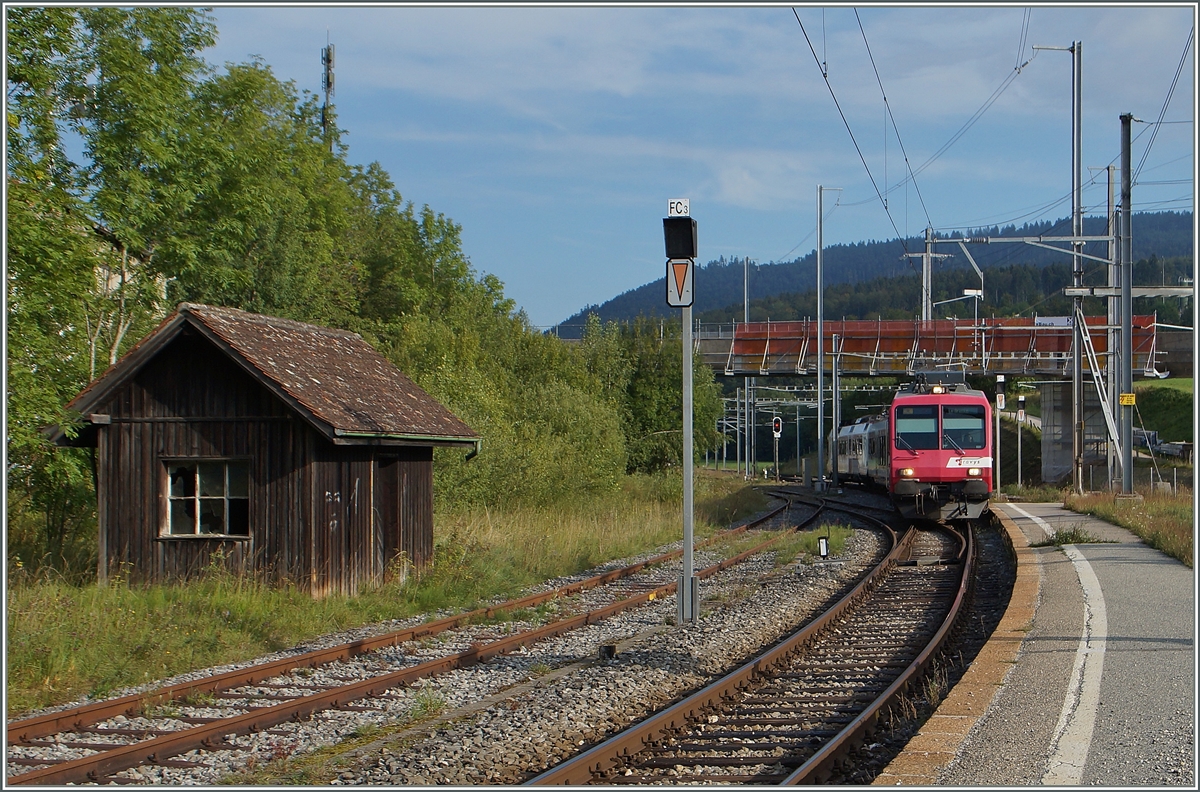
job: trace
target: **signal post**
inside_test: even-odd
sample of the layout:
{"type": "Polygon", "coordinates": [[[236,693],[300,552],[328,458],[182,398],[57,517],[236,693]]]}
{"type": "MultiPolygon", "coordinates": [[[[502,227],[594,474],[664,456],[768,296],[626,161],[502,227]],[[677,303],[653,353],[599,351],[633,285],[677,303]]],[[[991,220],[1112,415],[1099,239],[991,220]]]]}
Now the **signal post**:
{"type": "Polygon", "coordinates": [[[683,468],[683,569],[677,588],[677,623],[694,622],[698,614],[698,579],[694,576],[693,542],[694,514],[693,441],[692,307],[694,300],[694,275],[697,244],[697,228],[695,220],[690,217],[690,199],[671,199],[668,203],[668,216],[663,221],[667,263],[666,282],[667,306],[682,308],[683,468]]]}
{"type": "Polygon", "coordinates": [[[774,443],[774,465],[776,481],[778,484],[781,480],[779,466],[779,442],[782,432],[782,419],[777,416],[773,418],[772,424],[774,443]]]}

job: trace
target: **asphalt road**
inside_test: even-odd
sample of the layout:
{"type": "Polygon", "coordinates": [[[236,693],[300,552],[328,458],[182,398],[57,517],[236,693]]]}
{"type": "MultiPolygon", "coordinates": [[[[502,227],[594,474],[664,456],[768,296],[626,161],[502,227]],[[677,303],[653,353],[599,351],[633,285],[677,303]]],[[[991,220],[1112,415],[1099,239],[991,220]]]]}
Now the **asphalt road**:
{"type": "Polygon", "coordinates": [[[1046,532],[1078,526],[1104,542],[1036,549],[1041,577],[1038,608],[1017,660],[989,709],[968,736],[955,759],[939,776],[939,783],[974,785],[1100,785],[1104,786],[1195,785],[1195,575],[1191,569],[1144,544],[1128,531],[1063,509],[1059,504],[1000,504],[1034,545],[1046,539],[1046,532]]]}

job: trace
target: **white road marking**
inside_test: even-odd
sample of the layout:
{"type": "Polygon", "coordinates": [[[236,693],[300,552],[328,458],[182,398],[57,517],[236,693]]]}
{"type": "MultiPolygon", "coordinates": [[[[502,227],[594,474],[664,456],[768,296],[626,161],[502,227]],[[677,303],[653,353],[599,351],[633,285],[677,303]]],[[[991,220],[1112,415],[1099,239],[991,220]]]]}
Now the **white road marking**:
{"type": "MultiPolygon", "coordinates": [[[[1067,544],[1061,547],[1075,567],[1084,595],[1084,624],[1061,713],[1051,741],[1051,755],[1042,781],[1044,785],[1080,785],[1097,715],[1107,633],[1106,607],[1099,581],[1088,561],[1074,545],[1067,544]]],[[[1054,532],[1046,521],[1012,504],[1004,505],[1031,520],[1051,538],[1054,532]]]]}
{"type": "Polygon", "coordinates": [[[1049,761],[1049,768],[1043,778],[1043,785],[1080,785],[1094,729],[1098,706],[1107,634],[1106,606],[1098,579],[1088,561],[1074,545],[1062,545],[1063,549],[1074,564],[1084,593],[1085,624],[1077,650],[1070,683],[1052,743],[1054,751],[1049,761]]]}
{"type": "Polygon", "coordinates": [[[1020,507],[1014,504],[1003,504],[1005,509],[1015,511],[1038,525],[1044,533],[1046,539],[1051,539],[1055,532],[1047,522],[1041,518],[1026,511],[1020,507]]]}

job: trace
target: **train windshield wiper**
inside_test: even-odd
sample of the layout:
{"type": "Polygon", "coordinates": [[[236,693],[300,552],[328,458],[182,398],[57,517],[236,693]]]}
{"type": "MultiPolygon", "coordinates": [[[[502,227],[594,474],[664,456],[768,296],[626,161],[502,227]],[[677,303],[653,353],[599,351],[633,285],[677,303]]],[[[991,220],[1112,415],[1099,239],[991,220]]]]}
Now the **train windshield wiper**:
{"type": "Polygon", "coordinates": [[[916,449],[904,438],[902,434],[896,433],[896,439],[897,443],[901,443],[911,452],[916,453],[916,449]]]}
{"type": "Polygon", "coordinates": [[[948,434],[944,434],[943,437],[944,440],[949,442],[961,455],[965,455],[965,450],[948,434]]]}

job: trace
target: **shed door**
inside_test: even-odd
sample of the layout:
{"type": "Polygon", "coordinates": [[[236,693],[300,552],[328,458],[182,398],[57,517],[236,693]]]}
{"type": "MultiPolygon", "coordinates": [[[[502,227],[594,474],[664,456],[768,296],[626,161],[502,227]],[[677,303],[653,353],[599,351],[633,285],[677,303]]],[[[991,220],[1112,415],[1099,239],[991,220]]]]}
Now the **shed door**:
{"type": "Polygon", "coordinates": [[[376,510],[376,545],[379,549],[378,563],[386,570],[391,566],[397,554],[402,553],[413,567],[422,568],[431,560],[433,549],[433,512],[432,447],[418,447],[400,449],[394,454],[381,455],[376,458],[374,506],[376,510]]]}
{"type": "Polygon", "coordinates": [[[396,555],[402,547],[402,535],[404,531],[402,523],[403,508],[402,504],[406,487],[406,477],[404,473],[404,467],[396,456],[379,456],[376,461],[375,482],[376,537],[375,546],[380,554],[377,560],[377,568],[381,569],[387,574],[396,555]]]}

